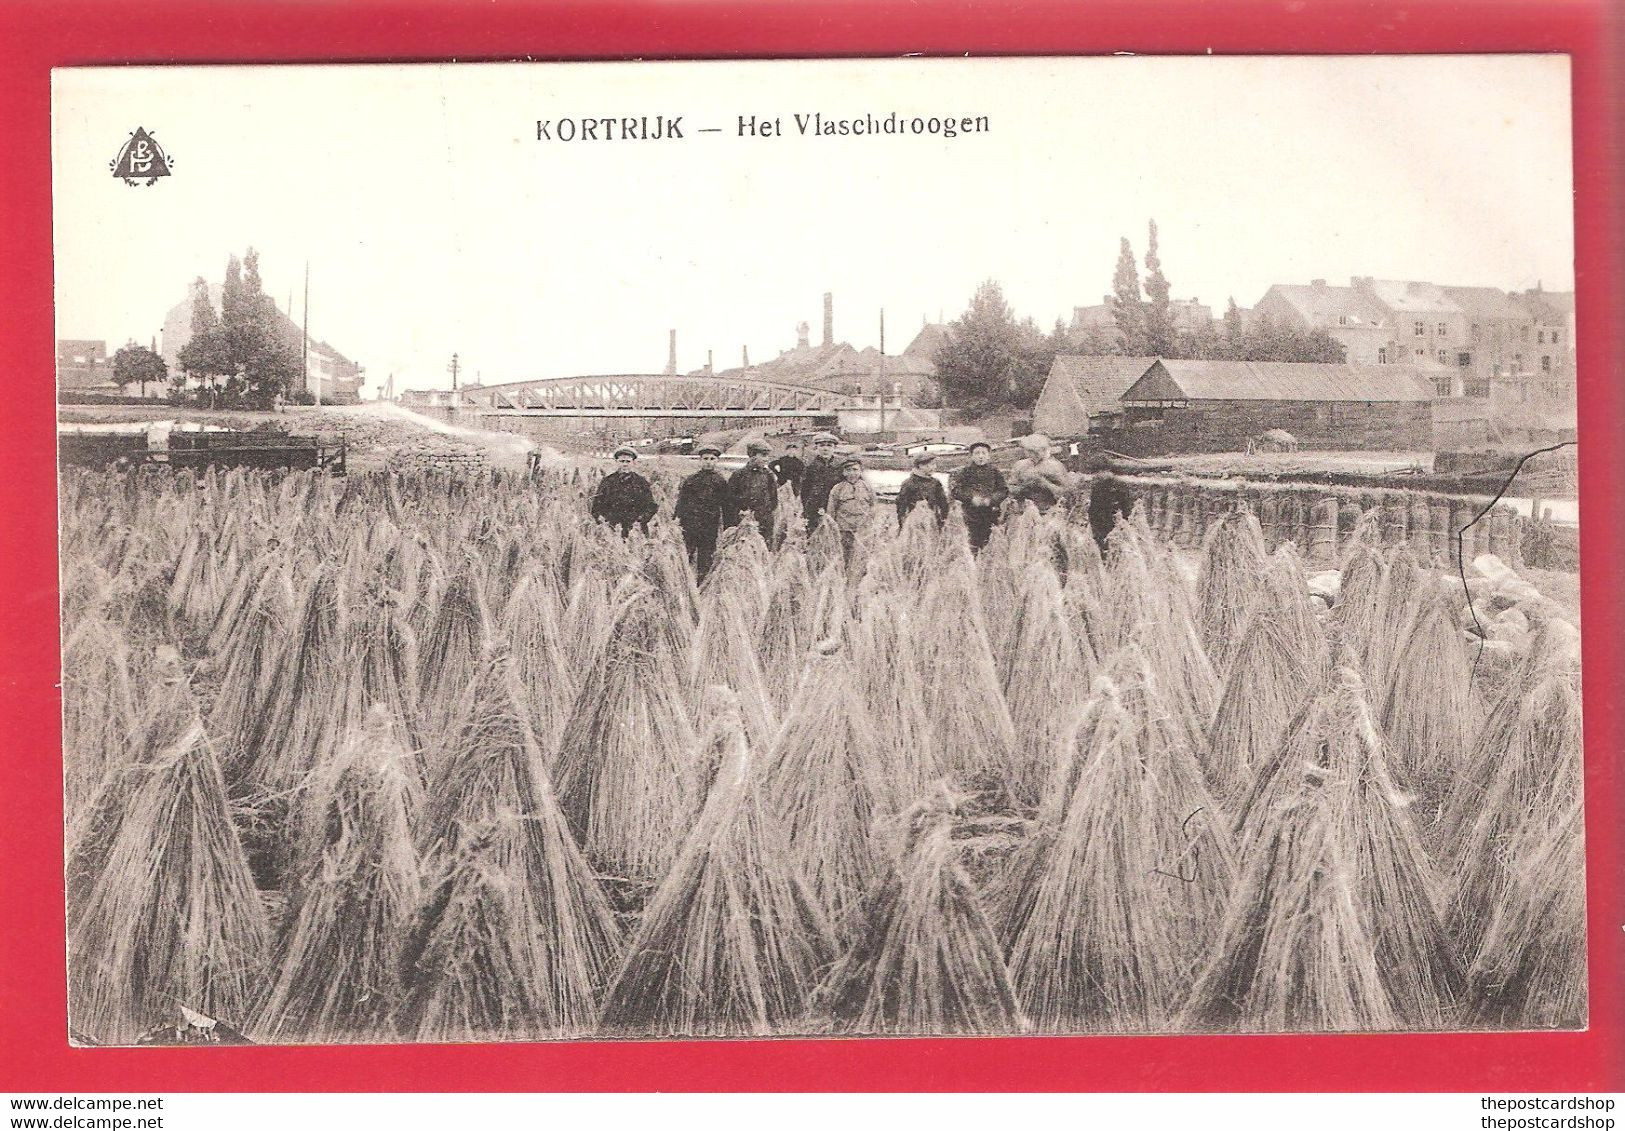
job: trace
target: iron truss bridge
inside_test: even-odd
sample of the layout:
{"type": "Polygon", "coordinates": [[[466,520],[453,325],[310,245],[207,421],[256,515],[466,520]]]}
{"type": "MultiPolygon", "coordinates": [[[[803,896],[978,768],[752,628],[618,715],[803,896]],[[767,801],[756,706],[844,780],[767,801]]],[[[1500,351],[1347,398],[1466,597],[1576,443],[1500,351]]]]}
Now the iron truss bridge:
{"type": "Polygon", "coordinates": [[[784,383],[699,376],[621,375],[543,379],[466,389],[461,395],[463,406],[485,414],[543,417],[675,417],[801,418],[827,416],[846,406],[850,398],[832,391],[784,383]]]}

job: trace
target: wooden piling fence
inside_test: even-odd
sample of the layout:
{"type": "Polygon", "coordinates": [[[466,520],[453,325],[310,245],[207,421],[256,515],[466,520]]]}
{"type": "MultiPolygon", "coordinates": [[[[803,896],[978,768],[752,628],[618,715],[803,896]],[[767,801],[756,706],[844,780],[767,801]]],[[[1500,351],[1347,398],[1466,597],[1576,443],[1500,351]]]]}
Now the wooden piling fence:
{"type": "MultiPolygon", "coordinates": [[[[1474,523],[1488,500],[1401,489],[1328,486],[1279,485],[1249,481],[1118,476],[1119,481],[1156,535],[1184,549],[1200,548],[1208,530],[1225,514],[1244,507],[1256,515],[1270,550],[1290,540],[1309,562],[1329,566],[1338,562],[1362,517],[1375,510],[1375,532],[1382,545],[1409,544],[1420,561],[1441,568],[1457,568],[1458,533],[1467,563],[1480,553],[1494,553],[1514,569],[1525,566],[1525,545],[1539,547],[1553,542],[1549,523],[1519,514],[1508,504],[1498,504],[1474,523]]],[[[1554,561],[1549,568],[1571,568],[1554,561]]]]}

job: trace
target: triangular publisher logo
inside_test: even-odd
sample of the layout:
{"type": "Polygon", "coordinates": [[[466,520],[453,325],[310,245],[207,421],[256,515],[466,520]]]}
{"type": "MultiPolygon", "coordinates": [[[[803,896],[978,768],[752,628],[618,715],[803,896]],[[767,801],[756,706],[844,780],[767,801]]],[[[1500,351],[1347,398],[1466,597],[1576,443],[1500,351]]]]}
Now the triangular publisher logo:
{"type": "Polygon", "coordinates": [[[144,128],[137,128],[121,149],[117,157],[111,165],[113,175],[131,186],[143,183],[148,186],[155,184],[158,178],[170,176],[172,162],[155,140],[144,128]]]}

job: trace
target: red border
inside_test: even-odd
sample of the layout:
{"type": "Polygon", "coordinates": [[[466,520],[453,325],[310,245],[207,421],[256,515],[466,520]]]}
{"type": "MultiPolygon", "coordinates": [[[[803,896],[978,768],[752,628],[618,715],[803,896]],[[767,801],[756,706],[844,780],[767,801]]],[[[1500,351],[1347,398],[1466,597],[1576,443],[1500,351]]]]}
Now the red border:
{"type": "Polygon", "coordinates": [[[768,6],[715,0],[454,5],[417,0],[368,0],[324,7],[255,1],[126,3],[23,0],[0,9],[0,103],[9,109],[0,160],[0,310],[5,436],[12,450],[0,510],[0,712],[8,731],[0,758],[0,1089],[37,1091],[492,1090],[1619,1090],[1625,1085],[1621,820],[1621,605],[1610,569],[1625,552],[1620,507],[1607,505],[1621,478],[1623,403],[1619,375],[1618,152],[1620,65],[1605,0],[1451,3],[1262,2],[906,3],[815,0],[768,6]],[[1198,53],[1565,51],[1573,56],[1582,435],[1581,462],[1586,521],[1583,551],[1592,1028],[1580,1034],[1237,1038],[1100,1038],[193,1050],[70,1050],[65,1043],[54,517],[49,81],[51,66],[92,63],[553,58],[1154,52],[1198,53]]]}

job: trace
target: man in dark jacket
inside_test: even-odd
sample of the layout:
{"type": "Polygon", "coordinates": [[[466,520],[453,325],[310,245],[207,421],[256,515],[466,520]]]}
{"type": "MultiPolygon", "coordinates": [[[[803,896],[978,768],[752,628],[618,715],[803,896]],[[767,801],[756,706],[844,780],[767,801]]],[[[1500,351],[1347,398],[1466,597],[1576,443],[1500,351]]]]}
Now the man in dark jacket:
{"type": "Polygon", "coordinates": [[[913,469],[900,488],[895,501],[900,525],[905,522],[914,506],[922,502],[927,503],[935,514],[938,526],[945,520],[949,507],[949,501],[942,485],[932,473],[936,454],[923,450],[912,457],[913,469]]]}
{"type": "Polygon", "coordinates": [[[803,475],[799,492],[809,533],[815,530],[827,507],[830,490],[842,479],[842,472],[834,457],[838,441],[833,434],[821,432],[813,436],[814,458],[807,466],[803,475]]]}
{"type": "Polygon", "coordinates": [[[806,469],[806,464],[800,457],[800,444],[793,440],[787,444],[785,453],[769,465],[776,477],[779,484],[789,483],[794,493],[799,497],[801,489],[801,481],[806,469]]]}
{"type": "Polygon", "coordinates": [[[954,471],[950,478],[950,491],[952,498],[961,504],[972,550],[979,551],[989,542],[992,528],[999,520],[1004,502],[1010,493],[1003,474],[991,464],[991,448],[986,442],[976,442],[970,446],[970,462],[954,471]]]}
{"type": "Polygon", "coordinates": [[[1087,458],[1085,466],[1091,477],[1088,510],[1088,517],[1092,533],[1102,554],[1107,550],[1109,536],[1120,518],[1127,515],[1133,505],[1133,499],[1123,483],[1114,474],[1110,459],[1103,453],[1095,453],[1087,458]]]}
{"type": "Polygon", "coordinates": [[[595,520],[606,522],[617,527],[624,538],[634,524],[646,533],[649,521],[656,514],[657,506],[648,480],[631,469],[639,455],[632,447],[622,446],[613,453],[617,469],[600,481],[590,505],[590,513],[595,520]]]}
{"type": "Polygon", "coordinates": [[[728,482],[717,468],[721,449],[712,445],[702,445],[697,450],[701,468],[683,480],[679,488],[674,509],[682,534],[689,560],[701,580],[709,573],[720,530],[729,511],[728,482]]]}
{"type": "Polygon", "coordinates": [[[768,444],[759,440],[752,440],[747,445],[748,463],[734,472],[728,479],[729,512],[725,517],[726,524],[731,527],[738,524],[743,513],[747,512],[753,516],[764,540],[771,549],[774,544],[774,528],[780,480],[766,462],[771,449],[768,444]]]}

